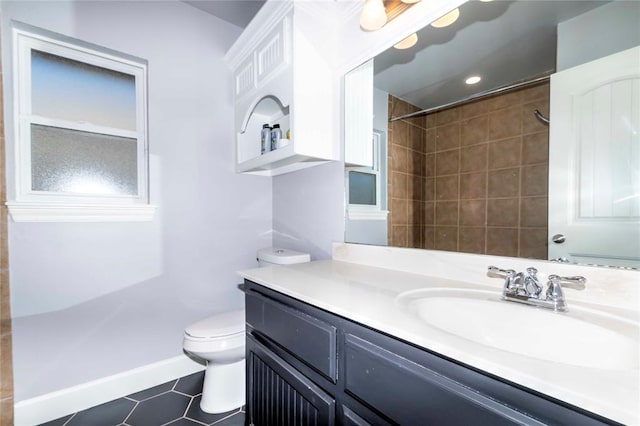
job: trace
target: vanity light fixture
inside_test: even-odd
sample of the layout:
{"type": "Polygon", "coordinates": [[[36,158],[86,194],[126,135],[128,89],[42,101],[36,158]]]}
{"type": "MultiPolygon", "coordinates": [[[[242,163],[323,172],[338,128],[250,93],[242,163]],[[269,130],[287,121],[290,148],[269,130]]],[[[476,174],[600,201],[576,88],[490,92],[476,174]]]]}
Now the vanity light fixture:
{"type": "Polygon", "coordinates": [[[460,12],[458,8],[456,8],[438,19],[429,24],[433,27],[437,28],[441,28],[446,27],[452,24],[459,18],[460,12]]]}
{"type": "MultiPolygon", "coordinates": [[[[422,0],[400,0],[404,3],[411,4],[416,3],[422,0]]],[[[488,0],[484,0],[486,1],[488,0]]]]}
{"type": "Polygon", "coordinates": [[[398,43],[393,46],[395,48],[399,50],[402,50],[407,49],[412,47],[417,43],[418,39],[417,33],[413,33],[398,43]]]}
{"type": "Polygon", "coordinates": [[[375,31],[383,27],[387,21],[387,17],[384,5],[382,0],[366,0],[365,4],[360,16],[360,25],[363,30],[368,31],[375,31]]]}
{"type": "Polygon", "coordinates": [[[466,79],[465,82],[468,85],[472,85],[478,83],[480,80],[481,82],[481,77],[477,75],[473,75],[475,76],[471,76],[466,79]]]}

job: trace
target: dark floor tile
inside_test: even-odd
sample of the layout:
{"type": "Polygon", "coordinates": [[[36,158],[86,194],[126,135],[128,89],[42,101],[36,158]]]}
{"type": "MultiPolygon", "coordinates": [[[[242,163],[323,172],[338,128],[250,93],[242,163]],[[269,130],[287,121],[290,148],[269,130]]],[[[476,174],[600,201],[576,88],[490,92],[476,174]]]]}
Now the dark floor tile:
{"type": "Polygon", "coordinates": [[[135,393],[128,395],[127,397],[132,399],[136,401],[141,401],[161,394],[170,391],[173,387],[177,380],[174,380],[169,382],[135,393]]]}
{"type": "Polygon", "coordinates": [[[60,418],[58,419],[52,420],[48,422],[40,424],[39,426],[61,426],[65,424],[75,413],[60,418]]]}
{"type": "Polygon", "coordinates": [[[88,425],[95,426],[112,426],[120,424],[124,421],[136,405],[136,402],[121,398],[77,413],[67,424],[69,426],[84,426],[88,425]]]}
{"type": "Polygon", "coordinates": [[[236,409],[223,413],[219,414],[212,414],[206,413],[200,409],[201,394],[198,396],[194,397],[192,402],[185,416],[185,417],[202,422],[208,424],[212,424],[225,418],[239,411],[236,409]]]}
{"type": "Polygon", "coordinates": [[[184,393],[193,396],[195,396],[202,393],[203,384],[204,380],[204,370],[179,379],[173,390],[184,393]]]}
{"type": "Polygon", "coordinates": [[[216,426],[244,426],[245,422],[245,413],[243,412],[239,412],[222,420],[213,424],[216,426]]]}
{"type": "Polygon", "coordinates": [[[177,419],[183,416],[191,398],[174,392],[169,392],[164,394],[148,399],[139,403],[136,408],[126,420],[126,424],[133,426],[142,426],[161,425],[177,419]]]}
{"type": "Polygon", "coordinates": [[[181,418],[167,424],[166,426],[193,426],[197,425],[198,426],[202,426],[202,423],[197,422],[186,418],[181,418]]]}

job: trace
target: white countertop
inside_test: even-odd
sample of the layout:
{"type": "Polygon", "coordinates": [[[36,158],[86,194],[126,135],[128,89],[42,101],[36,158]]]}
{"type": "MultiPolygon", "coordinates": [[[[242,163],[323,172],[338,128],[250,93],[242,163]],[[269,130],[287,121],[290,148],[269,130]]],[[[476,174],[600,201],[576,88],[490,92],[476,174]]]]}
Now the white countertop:
{"type": "MultiPolygon", "coordinates": [[[[483,345],[446,332],[421,321],[396,300],[397,296],[406,291],[417,289],[451,287],[494,291],[499,298],[503,281],[499,279],[477,283],[382,268],[336,260],[324,260],[302,264],[251,269],[239,272],[242,277],[289,296],[454,359],[466,364],[624,424],[640,424],[639,370],[610,370],[574,366],[529,357],[483,345]]],[[[629,318],[637,319],[637,311],[607,306],[608,312],[621,313],[629,318]]],[[[522,325],[523,331],[537,325],[533,323],[522,325]]]]}

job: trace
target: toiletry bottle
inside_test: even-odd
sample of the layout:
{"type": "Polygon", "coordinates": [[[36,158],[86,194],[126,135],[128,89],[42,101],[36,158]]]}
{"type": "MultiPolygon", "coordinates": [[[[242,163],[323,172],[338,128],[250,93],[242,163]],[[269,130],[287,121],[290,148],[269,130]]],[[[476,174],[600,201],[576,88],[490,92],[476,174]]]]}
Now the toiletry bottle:
{"type": "Polygon", "coordinates": [[[280,128],[279,124],[274,124],[272,129],[271,132],[271,149],[272,151],[277,149],[279,140],[282,138],[282,131],[280,128]]]}
{"type": "Polygon", "coordinates": [[[261,132],[261,154],[265,154],[265,153],[270,151],[271,147],[271,127],[267,124],[263,124],[261,132]]]}

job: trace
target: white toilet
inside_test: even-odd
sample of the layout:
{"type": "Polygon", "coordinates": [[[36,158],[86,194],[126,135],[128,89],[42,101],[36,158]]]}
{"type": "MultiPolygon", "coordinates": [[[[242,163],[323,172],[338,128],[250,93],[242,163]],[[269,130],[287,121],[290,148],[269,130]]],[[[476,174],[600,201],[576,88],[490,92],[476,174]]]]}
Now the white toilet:
{"type": "MultiPolygon", "coordinates": [[[[183,346],[184,350],[193,356],[206,361],[206,369],[200,408],[207,413],[223,413],[239,407],[245,404],[245,313],[243,309],[217,314],[186,327],[184,334],[183,346]]],[[[310,258],[309,254],[286,249],[266,248],[258,251],[257,258],[259,266],[282,265],[309,262],[310,258]]]]}

